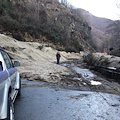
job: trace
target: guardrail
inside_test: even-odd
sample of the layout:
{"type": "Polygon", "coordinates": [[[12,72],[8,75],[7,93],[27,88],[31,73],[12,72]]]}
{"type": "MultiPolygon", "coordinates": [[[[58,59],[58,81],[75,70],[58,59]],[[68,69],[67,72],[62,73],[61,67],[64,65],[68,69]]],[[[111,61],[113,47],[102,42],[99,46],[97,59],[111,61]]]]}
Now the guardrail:
{"type": "Polygon", "coordinates": [[[117,79],[119,79],[120,77],[120,69],[113,67],[109,67],[98,65],[93,66],[95,67],[95,70],[100,71],[102,74],[107,75],[105,76],[112,78],[110,77],[117,79]]]}

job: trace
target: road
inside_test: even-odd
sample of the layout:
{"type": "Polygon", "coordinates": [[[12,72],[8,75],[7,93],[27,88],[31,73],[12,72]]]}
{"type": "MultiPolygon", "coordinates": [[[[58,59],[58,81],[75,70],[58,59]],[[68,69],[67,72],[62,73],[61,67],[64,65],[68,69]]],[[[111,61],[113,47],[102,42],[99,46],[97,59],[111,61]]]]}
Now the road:
{"type": "Polygon", "coordinates": [[[120,118],[120,96],[118,95],[103,93],[99,92],[79,91],[63,89],[58,89],[59,87],[54,85],[50,86],[46,85],[46,83],[42,82],[38,82],[32,81],[22,80],[22,93],[20,98],[17,98],[16,102],[15,100],[15,120],[119,120],[120,118]]]}

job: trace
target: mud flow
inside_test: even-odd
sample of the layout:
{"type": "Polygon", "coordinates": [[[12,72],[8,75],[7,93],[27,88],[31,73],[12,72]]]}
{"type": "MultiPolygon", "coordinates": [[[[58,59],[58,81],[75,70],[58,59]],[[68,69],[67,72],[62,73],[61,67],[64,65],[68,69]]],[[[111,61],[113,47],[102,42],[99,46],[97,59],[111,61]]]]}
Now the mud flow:
{"type": "Polygon", "coordinates": [[[79,90],[90,91],[103,92],[107,93],[120,94],[120,84],[114,81],[116,80],[108,78],[107,78],[103,76],[99,73],[95,71],[87,69],[83,66],[85,66],[82,62],[78,61],[75,61],[71,62],[67,62],[61,63],[61,65],[66,67],[70,69],[71,69],[71,70],[74,74],[75,75],[67,76],[60,76],[62,77],[62,81],[61,79],[60,84],[62,84],[65,88],[79,90]]]}
{"type": "Polygon", "coordinates": [[[77,61],[69,61],[63,62],[59,65],[66,67],[70,70],[71,70],[73,74],[69,75],[61,75],[61,80],[57,81],[56,79],[57,82],[50,82],[38,81],[42,84],[38,85],[33,85],[35,84],[28,85],[27,83],[23,84],[23,88],[28,87],[49,87],[61,90],[62,89],[74,90],[85,91],[101,92],[108,93],[116,94],[120,95],[120,84],[114,81],[116,80],[108,78],[107,78],[103,76],[99,73],[95,71],[87,69],[88,68],[84,66],[86,65],[81,61],[75,60],[77,61]]]}

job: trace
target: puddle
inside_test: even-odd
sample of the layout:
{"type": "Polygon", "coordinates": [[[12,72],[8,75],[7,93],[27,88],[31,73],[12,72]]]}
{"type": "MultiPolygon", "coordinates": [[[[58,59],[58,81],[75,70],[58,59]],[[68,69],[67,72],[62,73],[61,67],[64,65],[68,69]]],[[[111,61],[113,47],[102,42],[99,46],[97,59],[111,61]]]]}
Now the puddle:
{"type": "MultiPolygon", "coordinates": [[[[81,74],[83,78],[88,78],[90,79],[96,76],[88,69],[85,69],[78,67],[73,63],[62,63],[64,64],[60,64],[65,67],[69,67],[73,69],[75,71],[77,72],[75,73],[81,74]]],[[[79,81],[80,79],[81,78],[77,78],[79,81]]],[[[76,79],[76,78],[75,78],[75,79],[76,79]]]]}
{"type": "MultiPolygon", "coordinates": [[[[78,67],[73,63],[69,64],[70,63],[66,63],[62,64],[62,66],[69,67],[77,73],[81,75],[82,75],[83,78],[90,81],[91,85],[100,85],[103,83],[96,81],[94,81],[93,78],[97,76],[96,75],[92,73],[89,69],[85,69],[78,67]]],[[[83,81],[82,78],[80,78],[74,77],[73,80],[78,80],[82,82],[83,81]]],[[[87,83],[83,82],[84,85],[87,85],[87,83]]]]}
{"type": "Polygon", "coordinates": [[[62,63],[61,65],[65,67],[69,67],[67,66],[72,67],[76,65],[73,63],[62,63]]]}
{"type": "Polygon", "coordinates": [[[73,67],[72,69],[76,71],[76,73],[81,74],[83,78],[90,78],[88,79],[95,77],[95,75],[87,69],[83,69],[78,67],[73,67]]]}
{"type": "MultiPolygon", "coordinates": [[[[87,79],[86,78],[91,82],[91,85],[101,85],[102,83],[97,81],[91,80],[92,78],[96,76],[97,75],[95,75],[90,71],[88,70],[90,69],[84,69],[77,67],[75,67],[71,68],[77,72],[75,73],[81,74],[83,78],[87,79]]],[[[77,77],[73,78],[76,79],[80,81],[82,81],[82,79],[80,78],[75,78],[77,77]]],[[[86,85],[86,83],[82,83],[85,85],[86,85]]]]}

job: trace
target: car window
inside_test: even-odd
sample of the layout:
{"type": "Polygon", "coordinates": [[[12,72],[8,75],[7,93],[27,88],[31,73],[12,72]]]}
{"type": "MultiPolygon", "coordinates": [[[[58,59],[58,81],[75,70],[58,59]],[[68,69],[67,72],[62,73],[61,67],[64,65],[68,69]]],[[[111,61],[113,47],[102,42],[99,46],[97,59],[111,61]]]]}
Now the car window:
{"type": "Polygon", "coordinates": [[[13,64],[10,58],[6,52],[2,51],[1,52],[5,61],[6,65],[8,69],[13,67],[13,64]]]}

